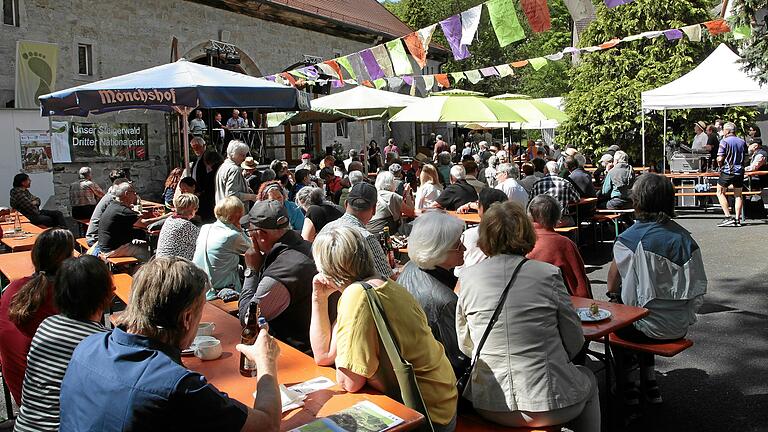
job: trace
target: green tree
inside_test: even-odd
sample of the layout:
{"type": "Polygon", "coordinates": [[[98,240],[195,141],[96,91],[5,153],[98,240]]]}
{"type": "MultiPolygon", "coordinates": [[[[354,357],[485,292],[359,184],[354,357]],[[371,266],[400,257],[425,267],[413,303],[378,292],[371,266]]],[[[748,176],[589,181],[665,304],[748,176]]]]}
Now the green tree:
{"type": "MultiPolygon", "coordinates": [[[[562,125],[561,144],[573,144],[584,151],[596,153],[617,142],[636,160],[640,161],[641,146],[640,125],[640,92],[655,88],[672,81],[687,73],[709,55],[723,38],[704,36],[702,42],[689,42],[686,37],[678,41],[667,41],[664,36],[623,43],[616,48],[583,55],[579,64],[571,73],[572,91],[567,95],[565,111],[571,118],[562,125]]],[[[708,0],[637,0],[620,8],[608,9],[600,2],[596,5],[597,19],[586,29],[581,40],[583,46],[596,45],[615,37],[621,37],[647,31],[681,27],[710,20],[708,0]]],[[[712,122],[715,116],[730,115],[729,120],[734,120],[737,114],[748,120],[749,110],[737,109],[729,112],[702,110],[668,110],[668,125],[685,141],[689,140],[693,122],[700,120],[712,122]]],[[[646,115],[646,146],[647,162],[658,160],[661,153],[662,129],[661,112],[646,115]]]]}
{"type": "Polygon", "coordinates": [[[768,0],[734,0],[733,7],[733,15],[730,21],[731,28],[750,27],[752,31],[752,36],[741,40],[741,53],[746,70],[763,84],[768,84],[768,0]],[[762,22],[757,21],[761,15],[762,22]]]}

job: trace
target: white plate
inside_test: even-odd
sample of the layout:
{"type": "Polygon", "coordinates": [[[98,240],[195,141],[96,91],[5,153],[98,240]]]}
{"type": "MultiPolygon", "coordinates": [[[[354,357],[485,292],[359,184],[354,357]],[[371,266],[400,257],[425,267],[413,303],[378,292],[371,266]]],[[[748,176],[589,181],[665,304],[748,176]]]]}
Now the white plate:
{"type": "Polygon", "coordinates": [[[607,310],[603,309],[599,309],[597,314],[593,315],[590,313],[589,308],[576,308],[577,315],[578,315],[582,322],[592,322],[601,321],[607,319],[611,316],[611,312],[607,310]]]}
{"type": "Polygon", "coordinates": [[[181,352],[182,355],[193,355],[198,343],[208,340],[214,341],[218,340],[214,337],[210,336],[197,336],[189,347],[181,352]]]}

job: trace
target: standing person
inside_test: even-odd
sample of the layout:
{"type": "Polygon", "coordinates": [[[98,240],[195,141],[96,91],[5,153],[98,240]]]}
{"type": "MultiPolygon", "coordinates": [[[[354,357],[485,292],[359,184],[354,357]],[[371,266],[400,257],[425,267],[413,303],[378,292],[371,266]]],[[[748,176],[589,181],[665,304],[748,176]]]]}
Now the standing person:
{"type": "Polygon", "coordinates": [[[153,260],[141,268],[134,277],[129,304],[114,330],[92,335],[83,340],[74,351],[61,386],[61,431],[186,430],[247,431],[278,431],[280,424],[280,393],[278,388],[276,362],[280,349],[265,329],[261,330],[254,345],[237,344],[236,349],[257,365],[256,396],[252,409],[220,392],[201,375],[186,368],[181,361],[180,351],[190,346],[195,337],[205,304],[205,292],[209,285],[206,274],[184,259],[167,257],[153,260]]]}
{"type": "Polygon", "coordinates": [[[350,170],[350,164],[355,161],[359,161],[359,154],[358,149],[354,148],[349,150],[348,154],[349,158],[343,160],[344,166],[346,171],[349,172],[350,170]]]}
{"type": "Polygon", "coordinates": [[[70,231],[57,228],[51,228],[46,230],[37,237],[31,253],[31,259],[35,269],[34,274],[11,282],[5,289],[0,297],[0,351],[2,375],[17,405],[22,404],[22,385],[27,364],[27,356],[33,336],[43,320],[57,313],[57,309],[53,301],[54,293],[54,280],[63,261],[74,254],[74,237],[70,231]]]}
{"type": "Polygon", "coordinates": [[[420,183],[416,193],[415,204],[415,210],[419,211],[435,207],[437,199],[442,192],[443,188],[440,182],[438,173],[433,164],[426,164],[421,168],[420,183]]]}
{"type": "Polygon", "coordinates": [[[224,159],[217,151],[211,150],[206,150],[202,157],[202,165],[199,169],[206,173],[203,178],[204,183],[200,189],[200,183],[197,184],[199,194],[198,194],[200,202],[198,212],[203,223],[211,223],[216,219],[214,213],[214,208],[216,204],[216,175],[220,166],[224,163],[224,159]]]}
{"type": "Polygon", "coordinates": [[[706,133],[708,139],[706,147],[709,151],[710,156],[709,161],[709,169],[713,170],[717,170],[718,168],[716,161],[717,157],[717,153],[719,149],[719,141],[720,141],[717,128],[713,125],[708,125],[706,129],[706,133]]]}
{"type": "Polygon", "coordinates": [[[494,188],[498,185],[496,178],[498,163],[499,165],[498,159],[495,155],[491,154],[488,159],[487,164],[488,165],[485,169],[484,174],[485,179],[489,187],[494,188]]]}
{"type": "Polygon", "coordinates": [[[746,140],[745,140],[748,145],[755,143],[762,143],[761,132],[758,126],[754,125],[750,125],[748,129],[748,135],[746,140]]]}
{"type": "Polygon", "coordinates": [[[389,138],[387,144],[388,142],[387,146],[385,146],[383,151],[385,159],[387,159],[388,155],[391,153],[395,154],[394,155],[394,159],[398,159],[400,156],[400,150],[398,146],[396,144],[394,138],[389,138]]]}
{"type": "Polygon", "coordinates": [[[65,260],[56,276],[55,285],[54,304],[60,313],[45,319],[38,328],[31,341],[22,391],[22,401],[14,430],[18,432],[58,432],[60,411],[59,403],[61,384],[74,349],[87,336],[108,330],[101,324],[104,310],[109,308],[115,291],[111,274],[106,264],[96,257],[86,255],[65,260]]]}
{"type": "Polygon", "coordinates": [[[437,135],[436,138],[433,149],[433,161],[437,161],[440,154],[447,151],[450,155],[450,146],[443,140],[442,135],[437,135]]]}
{"type": "Polygon", "coordinates": [[[212,128],[212,140],[217,148],[223,148],[223,143],[225,142],[226,130],[224,123],[222,123],[222,113],[217,112],[214,117],[212,128]]]}
{"type": "Polygon", "coordinates": [[[243,177],[241,165],[245,160],[250,150],[246,144],[240,141],[234,140],[229,143],[227,150],[227,157],[215,173],[215,202],[217,203],[229,196],[234,196],[244,203],[248,201],[256,201],[257,197],[254,192],[249,189],[244,177],[243,177]]]}
{"type": "Polygon", "coordinates": [[[173,202],[175,210],[170,217],[166,219],[160,231],[156,249],[156,256],[179,256],[189,260],[193,259],[197,240],[200,230],[190,219],[194,218],[199,205],[199,199],[194,194],[188,193],[183,193],[176,197],[173,202]]]}
{"type": "Polygon", "coordinates": [[[536,239],[534,229],[523,208],[513,202],[492,205],[485,213],[479,228],[479,245],[489,258],[463,271],[459,279],[460,288],[456,314],[457,335],[460,349],[468,356],[474,355],[506,285],[512,284],[499,316],[479,354],[479,359],[463,395],[470,401],[479,415],[495,423],[510,427],[543,427],[571,422],[570,428],[578,432],[599,432],[601,419],[597,382],[592,372],[585,367],[573,365],[573,360],[583,348],[584,340],[581,323],[568,295],[559,269],[553,265],[532,260],[524,261],[524,256],[533,249],[536,239]],[[517,267],[518,273],[513,280],[513,273],[517,267]]]}
{"type": "Polygon", "coordinates": [[[243,170],[243,175],[245,179],[247,185],[251,192],[255,193],[258,189],[260,185],[261,181],[261,174],[258,169],[257,164],[253,157],[249,156],[241,163],[241,167],[243,170]]]}
{"type": "Polygon", "coordinates": [[[190,146],[196,158],[185,171],[184,177],[192,177],[196,182],[196,190],[199,196],[204,190],[202,187],[206,182],[207,169],[203,160],[203,156],[206,150],[206,144],[202,137],[194,137],[190,142],[190,146]]]}
{"type": "MultiPolygon", "coordinates": [[[[344,213],[343,208],[325,199],[323,190],[317,187],[311,186],[302,189],[297,195],[296,202],[305,212],[306,216],[301,233],[301,237],[307,241],[312,242],[317,234],[329,223],[339,219],[344,213]]],[[[359,170],[354,172],[360,174],[359,170]]]]}
{"type": "Polygon", "coordinates": [[[243,110],[241,114],[243,122],[243,127],[246,128],[255,128],[255,124],[253,120],[249,119],[247,111],[243,110]]]}
{"type": "Polygon", "coordinates": [[[743,203],[742,191],[744,180],[744,162],[747,155],[747,147],[745,141],[735,135],[735,123],[728,122],[723,125],[724,136],[719,145],[717,156],[717,161],[720,168],[720,175],[717,185],[717,197],[726,218],[717,227],[740,227],[741,223],[743,203]],[[735,209],[735,217],[731,216],[730,209],[726,193],[729,185],[733,186],[735,209]]]}
{"type": "Polygon", "coordinates": [[[300,190],[308,186],[312,185],[312,176],[310,172],[306,169],[298,169],[294,175],[295,183],[289,192],[288,197],[289,201],[295,201],[297,195],[300,190]]]}
{"type": "Polygon", "coordinates": [[[392,397],[400,397],[400,388],[386,367],[390,362],[380,344],[377,329],[365,291],[366,284],[379,299],[383,314],[387,317],[390,331],[402,357],[412,365],[416,380],[435,431],[452,432],[456,425],[457,394],[454,375],[442,345],[435,340],[422,307],[410,293],[398,283],[378,274],[367,243],[359,231],[352,227],[339,226],[325,229],[315,240],[312,250],[319,272],[313,279],[312,311],[310,335],[314,359],[318,365],[327,366],[335,364],[337,381],[342,389],[349,392],[358,392],[367,384],[392,397]],[[342,293],[338,303],[338,315],[334,323],[329,317],[329,296],[337,291],[342,293]]]}
{"type": "Polygon", "coordinates": [[[89,219],[92,215],[98,202],[105,194],[99,185],[92,180],[92,172],[90,167],[81,167],[79,170],[79,180],[70,185],[70,200],[72,215],[73,219],[89,219]]]}
{"type": "Polygon", "coordinates": [[[691,146],[692,153],[707,153],[706,145],[708,141],[708,137],[706,133],[706,123],[702,121],[697,121],[699,122],[694,123],[694,128],[695,136],[691,146]]]}
{"type": "Polygon", "coordinates": [[[236,109],[233,109],[231,117],[227,121],[226,128],[230,130],[232,129],[236,129],[244,127],[244,119],[240,117],[240,111],[236,109]]]}
{"type": "Polygon", "coordinates": [[[61,212],[57,210],[50,210],[40,209],[41,201],[39,197],[33,196],[29,190],[31,186],[31,178],[25,173],[19,173],[14,176],[13,183],[13,187],[10,192],[10,206],[29,219],[32,224],[47,227],[54,227],[67,228],[66,220],[61,212]]]}
{"type": "MultiPolygon", "coordinates": [[[[618,237],[613,248],[614,259],[610,266],[607,279],[608,294],[612,302],[620,302],[627,305],[646,308],[650,311],[648,316],[616,332],[622,339],[645,344],[657,344],[679,339],[685,336],[689,328],[697,319],[696,312],[703,303],[708,283],[700,247],[690,233],[671,219],[674,215],[674,191],[672,183],[662,175],[647,173],[640,176],[635,184],[633,193],[636,222],[618,237]]],[[[637,353],[640,367],[640,377],[646,400],[651,403],[661,403],[661,395],[655,376],[653,354],[637,353]]],[[[616,371],[617,379],[629,385],[618,386],[625,389],[624,397],[626,405],[638,405],[640,392],[636,384],[628,382],[629,371],[620,369],[616,371]]],[[[622,360],[628,353],[624,350],[616,355],[617,360],[622,360]]]]}
{"type": "Polygon", "coordinates": [[[202,137],[206,131],[207,127],[203,119],[203,112],[200,110],[195,110],[195,118],[189,122],[189,133],[194,137],[202,137]]]}
{"type": "Polygon", "coordinates": [[[497,183],[496,189],[500,190],[505,193],[510,201],[518,203],[522,208],[526,208],[529,200],[529,194],[522,185],[518,182],[519,174],[519,169],[515,163],[503,163],[498,166],[495,178],[497,183]]]}
{"type": "Polygon", "coordinates": [[[378,169],[383,166],[383,162],[380,149],[376,141],[372,139],[369,143],[367,149],[367,157],[369,165],[369,172],[378,172],[378,169]]]}

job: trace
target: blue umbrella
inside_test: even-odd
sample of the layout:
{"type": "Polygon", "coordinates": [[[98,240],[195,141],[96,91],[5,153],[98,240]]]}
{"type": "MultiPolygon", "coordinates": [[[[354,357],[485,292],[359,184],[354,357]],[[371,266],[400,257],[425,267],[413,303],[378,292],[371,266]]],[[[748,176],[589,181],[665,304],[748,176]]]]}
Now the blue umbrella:
{"type": "MultiPolygon", "coordinates": [[[[258,109],[268,111],[301,111],[311,108],[309,95],[294,88],[263,79],[182,60],[40,96],[42,116],[85,116],[129,109],[149,109],[169,112],[174,111],[187,116],[194,108],[219,108],[238,107],[258,109]]],[[[185,164],[189,164],[187,122],[184,121],[184,134],[185,164]]]]}

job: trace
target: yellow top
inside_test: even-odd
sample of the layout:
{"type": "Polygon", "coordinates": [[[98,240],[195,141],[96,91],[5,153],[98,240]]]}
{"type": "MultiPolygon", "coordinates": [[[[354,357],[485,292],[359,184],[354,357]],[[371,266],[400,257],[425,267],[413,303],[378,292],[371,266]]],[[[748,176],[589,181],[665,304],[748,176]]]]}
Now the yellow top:
{"type": "MultiPolygon", "coordinates": [[[[421,393],[433,423],[446,426],[456,414],[457,399],[456,378],[442,346],[433,336],[423,309],[408,291],[392,280],[387,280],[381,285],[374,288],[379,297],[391,331],[403,357],[412,364],[421,393]]],[[[379,340],[369,303],[362,285],[354,284],[345,289],[339,300],[336,333],[337,356],[335,361],[337,368],[344,368],[367,378],[370,384],[390,395],[399,396],[399,390],[391,372],[380,370],[380,360],[391,369],[386,353],[379,340]]]]}

